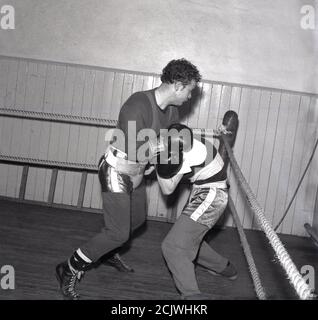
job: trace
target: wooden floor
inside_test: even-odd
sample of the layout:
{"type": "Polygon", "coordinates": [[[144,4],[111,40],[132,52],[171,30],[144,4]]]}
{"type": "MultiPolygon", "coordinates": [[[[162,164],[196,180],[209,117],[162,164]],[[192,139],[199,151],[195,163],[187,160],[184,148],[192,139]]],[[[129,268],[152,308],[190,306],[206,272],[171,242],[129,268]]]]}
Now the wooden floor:
{"type": "MultiPolygon", "coordinates": [[[[101,228],[103,223],[101,215],[17,203],[6,201],[0,201],[0,267],[4,265],[12,265],[15,269],[16,286],[15,290],[4,290],[0,288],[0,300],[19,299],[28,300],[39,299],[43,300],[61,299],[54,273],[55,265],[68,257],[70,253],[101,228]]],[[[171,227],[168,223],[148,221],[146,227],[132,240],[123,253],[125,260],[134,267],[136,273],[128,274],[120,273],[111,267],[101,266],[86,273],[84,278],[78,287],[83,299],[113,299],[142,300],[146,299],[171,300],[180,299],[161,255],[160,244],[171,227]]],[[[201,290],[213,299],[256,299],[253,287],[237,233],[235,228],[213,230],[208,236],[210,242],[216,250],[231,259],[239,271],[239,278],[234,282],[208,274],[204,269],[197,267],[197,277],[201,290]]],[[[262,232],[254,231],[247,231],[247,236],[253,251],[263,284],[269,299],[298,299],[286,278],[285,274],[277,261],[262,232]]],[[[280,236],[298,269],[305,265],[318,266],[318,248],[307,238],[302,238],[291,236],[280,236]]],[[[316,284],[318,280],[316,275],[316,284]]]]}

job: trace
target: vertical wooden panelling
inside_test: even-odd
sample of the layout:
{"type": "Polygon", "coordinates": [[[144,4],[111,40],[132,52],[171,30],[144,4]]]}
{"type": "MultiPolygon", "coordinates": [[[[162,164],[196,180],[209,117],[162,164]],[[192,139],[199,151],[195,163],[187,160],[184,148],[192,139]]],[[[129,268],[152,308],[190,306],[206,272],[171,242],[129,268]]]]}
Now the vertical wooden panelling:
{"type": "Polygon", "coordinates": [[[282,93],[279,111],[277,128],[274,140],[274,149],[272,155],[270,173],[270,177],[267,190],[267,195],[265,208],[265,212],[268,219],[272,224],[275,211],[275,206],[277,197],[278,187],[280,181],[279,176],[282,165],[283,151],[284,146],[286,137],[286,128],[288,121],[288,111],[290,98],[290,94],[282,93]]]}
{"type": "Polygon", "coordinates": [[[111,108],[110,115],[111,113],[110,119],[114,119],[117,120],[121,105],[122,98],[122,94],[124,79],[124,74],[122,73],[115,73],[112,89],[112,93],[111,108]]]}
{"type": "MultiPolygon", "coordinates": [[[[303,226],[307,221],[310,225],[312,223],[314,206],[315,200],[314,196],[316,192],[317,188],[317,151],[316,154],[312,161],[310,166],[299,190],[295,202],[295,209],[294,214],[293,225],[291,231],[292,234],[300,235],[304,235],[305,233],[303,226]],[[310,209],[307,207],[311,207],[311,211],[307,209],[310,209]]],[[[317,124],[318,118],[317,103],[317,99],[311,99],[309,110],[306,134],[305,139],[305,148],[303,152],[303,155],[301,167],[301,173],[302,175],[308,162],[311,154],[313,150],[314,144],[317,138],[317,124]]]]}
{"type": "MultiPolygon", "coordinates": [[[[254,150],[249,179],[249,183],[257,198],[259,198],[259,182],[262,169],[261,165],[264,154],[264,143],[266,135],[267,125],[268,127],[269,108],[271,95],[271,91],[265,91],[265,90],[261,92],[259,108],[256,125],[256,130],[253,149],[254,150]]],[[[252,228],[256,228],[256,219],[254,214],[246,212],[252,215],[252,228]]]]}
{"type": "MultiPolygon", "coordinates": [[[[56,71],[56,66],[54,65],[48,64],[47,67],[44,92],[44,98],[42,106],[42,112],[53,112],[54,98],[54,94],[56,71]]],[[[49,148],[51,131],[52,123],[44,122],[43,121],[41,130],[40,151],[40,157],[45,160],[49,159],[49,148]]],[[[44,199],[48,199],[49,195],[52,174],[52,170],[44,170],[42,179],[44,180],[41,183],[43,187],[43,195],[42,195],[44,199]]]]}
{"type": "Polygon", "coordinates": [[[152,88],[154,88],[158,87],[161,83],[160,77],[159,76],[155,76],[154,79],[152,88]]]}
{"type": "Polygon", "coordinates": [[[212,89],[212,84],[208,83],[203,83],[202,85],[201,96],[200,105],[196,127],[199,128],[209,128],[208,118],[210,109],[210,104],[212,89]]]}
{"type": "MultiPolygon", "coordinates": [[[[50,112],[61,113],[63,108],[63,102],[64,98],[65,86],[66,66],[62,65],[57,65],[54,70],[49,70],[49,83],[47,83],[46,88],[47,91],[45,95],[46,97],[45,106],[46,112],[50,112]]],[[[58,123],[50,123],[49,126],[48,149],[48,160],[60,160],[64,158],[63,154],[65,151],[65,145],[64,141],[60,146],[60,137],[63,133],[62,124],[58,123]]],[[[61,191],[62,186],[61,186],[58,173],[56,191],[54,195],[54,202],[60,203],[61,194],[62,190],[61,191]]],[[[52,173],[50,169],[49,176],[50,178],[52,173]]],[[[48,179],[46,179],[46,184],[48,187],[48,179]]]]}
{"type": "MultiPolygon", "coordinates": [[[[231,91],[230,109],[238,113],[239,113],[239,109],[241,101],[242,88],[240,87],[233,87],[231,91]]],[[[232,199],[237,197],[236,196],[238,191],[238,183],[235,177],[232,169],[230,165],[228,169],[228,174],[230,186],[230,194],[232,198],[232,199]]],[[[233,226],[235,225],[233,219],[231,215],[228,215],[225,219],[224,223],[228,226],[233,226]]],[[[236,142],[233,149],[234,154],[236,154],[236,142]]],[[[239,126],[238,130],[240,130],[240,124],[239,122],[239,126]]]]}
{"type": "MultiPolygon", "coordinates": [[[[39,111],[43,101],[43,94],[45,79],[41,75],[39,71],[41,68],[41,64],[34,62],[29,62],[28,67],[28,71],[26,91],[25,100],[25,109],[33,111],[39,111]]],[[[31,157],[38,158],[41,133],[41,122],[39,121],[31,120],[24,123],[25,132],[24,130],[25,139],[23,147],[24,151],[23,152],[27,157],[31,157]]],[[[29,200],[35,200],[35,196],[37,176],[37,168],[30,168],[27,182],[25,198],[29,200]]]]}
{"type": "Polygon", "coordinates": [[[17,60],[8,60],[8,73],[7,78],[6,93],[4,103],[4,107],[9,109],[14,107],[15,103],[17,84],[18,73],[19,65],[19,61],[17,60]]]}
{"type": "Polygon", "coordinates": [[[168,199],[169,197],[165,195],[163,195],[157,182],[156,182],[158,190],[157,197],[158,198],[157,209],[153,214],[154,216],[162,218],[167,218],[172,215],[171,214],[172,209],[169,205],[168,207],[168,199]]]}
{"type": "MultiPolygon", "coordinates": [[[[13,60],[9,62],[9,67],[7,79],[6,96],[5,95],[4,107],[9,109],[13,107],[15,103],[15,99],[17,86],[18,71],[19,65],[18,61],[13,60]]],[[[17,179],[21,173],[16,166],[10,165],[8,168],[6,190],[6,196],[11,197],[18,196],[19,190],[17,183],[17,179]]],[[[15,143],[17,139],[16,130],[19,130],[16,125],[17,123],[14,118],[10,119],[9,118],[5,121],[7,128],[5,126],[5,130],[8,130],[6,137],[9,147],[8,154],[13,154],[16,150],[15,143]]]]}
{"type": "Polygon", "coordinates": [[[199,95],[198,99],[192,100],[190,101],[191,103],[190,111],[187,118],[187,125],[190,127],[194,127],[194,128],[198,127],[198,124],[200,112],[200,104],[203,93],[203,85],[202,83],[198,86],[199,90],[199,95]]]}
{"type": "Polygon", "coordinates": [[[231,99],[231,95],[232,87],[230,87],[232,86],[222,85],[220,101],[218,112],[216,128],[221,124],[222,124],[222,120],[224,115],[230,108],[231,99]]]}
{"type": "MultiPolygon", "coordinates": [[[[248,106],[246,105],[248,112],[248,116],[246,124],[245,134],[243,146],[243,152],[241,160],[241,168],[244,173],[246,180],[250,183],[251,174],[251,170],[252,164],[254,160],[255,144],[255,138],[257,127],[257,122],[260,104],[260,98],[261,92],[257,89],[252,89],[250,99],[248,106]]],[[[253,214],[245,200],[244,202],[244,210],[242,223],[244,228],[251,228],[252,223],[253,219],[253,214]]],[[[254,191],[255,194],[255,188],[254,191]]]]}
{"type": "Polygon", "coordinates": [[[222,91],[222,85],[217,84],[213,84],[212,87],[212,91],[210,101],[210,111],[208,117],[208,127],[211,128],[216,128],[217,126],[217,120],[219,113],[220,103],[222,91]]]}
{"type": "Polygon", "coordinates": [[[134,77],[132,88],[132,92],[134,93],[142,90],[144,81],[144,77],[143,75],[135,74],[134,77]]]}
{"type": "MultiPolygon", "coordinates": [[[[73,110],[73,106],[74,90],[76,74],[77,69],[69,65],[66,70],[63,100],[63,106],[60,110],[60,114],[72,114],[73,110]]],[[[60,186],[62,193],[58,195],[58,196],[63,204],[72,205],[72,195],[73,185],[72,185],[74,173],[70,173],[66,171],[60,173],[58,182],[60,186]]],[[[73,125],[63,124],[61,128],[60,140],[65,140],[62,142],[63,154],[63,161],[69,161],[70,149],[70,145],[75,141],[71,141],[71,132],[73,125]]]]}
{"type": "Polygon", "coordinates": [[[144,91],[145,90],[149,90],[153,88],[154,86],[154,78],[156,77],[152,76],[144,75],[143,78],[144,78],[142,90],[144,91]]]}
{"type": "Polygon", "coordinates": [[[272,92],[270,98],[269,110],[267,123],[264,143],[263,144],[263,155],[261,161],[261,169],[258,187],[258,192],[257,196],[260,204],[266,212],[266,204],[269,182],[271,172],[273,152],[274,152],[274,144],[278,123],[278,117],[280,108],[281,92],[272,92]]]}
{"type": "MultiPolygon", "coordinates": [[[[103,100],[105,79],[105,71],[96,71],[95,83],[94,88],[94,93],[92,105],[92,117],[98,118],[102,113],[104,108],[103,104],[103,100]]],[[[105,147],[104,134],[105,136],[105,129],[101,128],[94,128],[96,133],[96,141],[94,142],[96,146],[95,154],[93,158],[92,157],[91,162],[97,165],[100,157],[104,151],[105,147]]],[[[91,200],[91,208],[101,208],[101,199],[100,186],[99,181],[97,175],[93,175],[92,193],[91,200]]]]}
{"type": "MultiPolygon", "coordinates": [[[[85,77],[85,73],[83,69],[76,68],[75,73],[75,78],[73,88],[72,108],[71,109],[72,115],[81,115],[82,109],[84,91],[85,77]]],[[[70,125],[70,135],[68,147],[67,161],[72,162],[79,162],[78,153],[78,149],[82,147],[79,143],[80,129],[80,125],[70,125]]],[[[65,187],[67,186],[70,188],[71,194],[69,195],[71,203],[71,205],[76,206],[78,202],[78,198],[80,187],[81,178],[81,174],[76,172],[68,172],[66,175],[66,182],[65,187]]]]}
{"type": "MultiPolygon", "coordinates": [[[[273,218],[272,220],[273,226],[276,226],[282,215],[285,210],[288,201],[287,196],[288,192],[288,188],[290,185],[293,189],[296,187],[291,185],[290,176],[291,171],[292,167],[292,159],[294,148],[297,148],[299,146],[295,146],[295,138],[297,127],[298,118],[300,105],[300,96],[290,95],[289,98],[288,112],[287,123],[285,127],[285,139],[284,144],[282,147],[282,154],[279,174],[278,177],[277,195],[274,208],[273,209],[273,218]]],[[[290,218],[287,215],[286,219],[290,218]]]]}
{"type": "Polygon", "coordinates": [[[160,195],[159,185],[158,185],[157,181],[146,181],[146,190],[148,202],[148,215],[151,216],[157,216],[158,204],[159,199],[160,195]]]}
{"type": "Polygon", "coordinates": [[[125,73],[124,76],[123,85],[122,90],[121,101],[120,108],[126,100],[130,97],[132,93],[133,87],[134,76],[131,74],[125,73]]]}
{"type": "MultiPolygon", "coordinates": [[[[7,59],[1,62],[0,76],[1,74],[0,91],[0,98],[1,106],[4,107],[6,101],[8,81],[8,77],[10,68],[10,63],[7,59]]],[[[10,144],[10,126],[8,126],[8,122],[6,118],[0,118],[0,129],[1,147],[0,151],[5,154],[9,154],[10,144]]],[[[0,168],[0,182],[1,180],[0,193],[2,195],[6,195],[6,189],[8,177],[9,166],[2,164],[0,168]]]]}
{"type": "MultiPolygon", "coordinates": [[[[77,162],[88,163],[91,161],[91,157],[95,158],[96,148],[96,137],[94,142],[92,142],[94,135],[94,127],[80,126],[79,139],[78,143],[77,158],[77,162]]],[[[85,79],[83,99],[82,110],[81,115],[89,117],[91,116],[94,91],[95,79],[95,70],[85,70],[85,79]]],[[[90,201],[92,185],[93,182],[90,173],[87,177],[86,186],[83,204],[84,207],[90,207],[90,201]]]]}
{"type": "MultiPolygon", "coordinates": [[[[287,194],[285,206],[284,211],[288,205],[295,191],[300,179],[302,174],[302,170],[304,163],[304,152],[306,144],[304,141],[306,141],[307,124],[309,120],[310,97],[302,96],[300,100],[300,104],[299,111],[296,128],[296,133],[294,139],[294,143],[289,183],[287,187],[287,194]]],[[[284,233],[288,233],[291,231],[293,223],[295,208],[295,199],[292,204],[279,230],[284,233]]]]}
{"type": "MultiPolygon", "coordinates": [[[[96,175],[89,174],[87,180],[84,201],[84,206],[98,208],[100,201],[100,194],[99,183],[96,175]]],[[[101,111],[102,99],[103,95],[104,75],[102,72],[96,70],[94,82],[94,87],[92,99],[92,107],[90,115],[92,117],[98,117],[98,115],[101,111]]],[[[103,151],[99,149],[100,143],[99,144],[100,134],[98,128],[94,127],[91,127],[89,133],[89,144],[91,146],[87,155],[85,162],[91,164],[97,164],[99,158],[103,151]]]]}
{"type": "Polygon", "coordinates": [[[115,75],[115,73],[110,71],[104,71],[104,81],[103,100],[103,107],[100,116],[105,119],[113,119],[112,116],[111,112],[112,100],[113,90],[113,86],[115,75]]]}
{"type": "MultiPolygon", "coordinates": [[[[27,71],[28,69],[26,61],[21,61],[21,59],[18,63],[17,78],[15,92],[15,98],[13,103],[12,108],[20,109],[24,110],[25,93],[26,95],[27,71]]],[[[12,155],[17,156],[21,155],[22,139],[24,134],[23,130],[23,126],[26,120],[19,119],[15,119],[12,135],[11,151],[12,155]]],[[[23,168],[19,166],[11,166],[9,171],[9,175],[16,178],[15,183],[17,190],[17,196],[19,191],[23,168]]]]}
{"type": "MultiPolygon", "coordinates": [[[[307,188],[305,195],[305,199],[304,208],[306,211],[313,212],[315,200],[318,177],[317,159],[318,159],[316,151],[313,160],[312,158],[311,164],[308,171],[308,179],[309,177],[307,188]]],[[[308,160],[313,151],[314,145],[318,137],[318,125],[317,127],[318,119],[318,101],[313,99],[313,114],[310,118],[308,125],[312,131],[308,134],[309,140],[308,148],[309,148],[308,158],[303,160],[307,163],[308,160]]],[[[309,221],[304,221],[307,222],[309,221]]]]}
{"type": "MultiPolygon", "coordinates": [[[[240,122],[236,140],[235,145],[235,156],[240,167],[242,167],[244,155],[244,143],[246,135],[250,103],[252,91],[250,88],[243,88],[242,91],[239,109],[238,116],[240,122]]],[[[233,194],[233,200],[237,209],[237,211],[241,221],[243,221],[244,218],[245,200],[241,192],[239,187],[236,191],[236,194],[233,194]]],[[[242,170],[244,175],[246,175],[246,171],[242,170]]]]}
{"type": "MultiPolygon", "coordinates": [[[[67,66],[63,74],[63,88],[61,93],[61,98],[59,101],[59,105],[57,113],[62,114],[72,114],[72,107],[74,87],[74,82],[76,73],[74,68],[67,66]]],[[[66,176],[67,176],[66,171],[60,170],[57,177],[56,186],[56,190],[54,200],[57,203],[70,204],[71,200],[72,188],[65,187],[65,184],[69,185],[66,176]]],[[[67,124],[60,124],[59,127],[58,143],[59,147],[58,161],[67,161],[68,157],[69,144],[70,140],[70,135],[71,125],[67,124]]]]}
{"type": "MultiPolygon", "coordinates": [[[[316,97],[261,89],[202,82],[190,102],[179,109],[183,122],[192,127],[215,129],[220,124],[225,112],[230,109],[234,110],[238,113],[240,122],[234,153],[245,176],[270,221],[275,225],[284,211],[295,189],[312,150],[317,134],[316,130],[318,118],[316,97]]],[[[0,62],[0,107],[88,116],[116,120],[122,104],[133,92],[150,89],[160,84],[159,76],[135,74],[93,68],[23,60],[6,59],[2,58],[0,62]]],[[[107,129],[0,117],[1,153],[45,159],[96,164],[106,145],[104,138],[107,129]]],[[[304,234],[303,224],[312,222],[317,191],[318,169],[318,156],[315,157],[282,227],[278,230],[284,233],[304,234]]],[[[169,218],[173,215],[178,216],[188,197],[189,191],[186,186],[179,187],[176,196],[178,200],[173,203],[162,195],[157,182],[147,181],[147,190],[149,205],[149,215],[169,218]]],[[[63,172],[59,171],[54,202],[77,206],[81,179],[81,173],[63,172]]],[[[51,179],[51,170],[30,168],[26,192],[26,199],[43,201],[47,200],[51,179]]],[[[18,198],[22,167],[0,165],[0,194],[18,198]]],[[[230,192],[245,228],[253,228],[257,227],[254,215],[250,212],[231,169],[229,167],[230,192]]],[[[96,175],[88,174],[83,201],[84,207],[101,208],[100,186],[96,175]]],[[[218,222],[233,225],[232,217],[225,217],[218,222]]]]}
{"type": "MultiPolygon", "coordinates": [[[[0,106],[3,107],[4,107],[5,102],[6,90],[7,82],[8,66],[6,59],[0,59],[0,106]]],[[[0,128],[1,130],[1,126],[0,128]]],[[[1,118],[2,120],[2,117],[1,118]]],[[[2,121],[1,122],[2,124],[2,121]]]]}
{"type": "MultiPolygon", "coordinates": [[[[45,93],[47,72],[47,64],[42,63],[37,65],[38,66],[34,81],[34,85],[36,88],[37,92],[35,101],[33,101],[34,105],[34,110],[41,112],[43,109],[45,93]]],[[[33,157],[41,159],[45,158],[45,146],[42,150],[42,146],[48,144],[48,139],[47,130],[43,127],[43,122],[35,121],[33,125],[33,130],[37,133],[33,136],[31,136],[32,141],[37,145],[37,149],[33,157]]],[[[45,193],[46,186],[45,183],[47,172],[45,169],[36,169],[35,172],[34,200],[39,201],[46,201],[48,194],[45,193]]]]}

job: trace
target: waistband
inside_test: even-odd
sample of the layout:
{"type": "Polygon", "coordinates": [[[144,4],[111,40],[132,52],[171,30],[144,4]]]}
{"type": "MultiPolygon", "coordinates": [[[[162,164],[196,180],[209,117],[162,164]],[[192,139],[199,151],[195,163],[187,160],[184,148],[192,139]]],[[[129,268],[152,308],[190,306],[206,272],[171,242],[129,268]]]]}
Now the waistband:
{"type": "Polygon", "coordinates": [[[119,150],[110,145],[106,150],[105,155],[104,153],[104,158],[107,163],[118,171],[118,172],[129,175],[134,176],[143,174],[146,164],[137,163],[129,160],[127,159],[127,155],[126,153],[119,150]]]}
{"type": "Polygon", "coordinates": [[[215,188],[224,189],[228,189],[227,180],[222,180],[224,181],[219,181],[215,182],[207,183],[199,185],[193,184],[193,189],[210,188],[215,188]]]}

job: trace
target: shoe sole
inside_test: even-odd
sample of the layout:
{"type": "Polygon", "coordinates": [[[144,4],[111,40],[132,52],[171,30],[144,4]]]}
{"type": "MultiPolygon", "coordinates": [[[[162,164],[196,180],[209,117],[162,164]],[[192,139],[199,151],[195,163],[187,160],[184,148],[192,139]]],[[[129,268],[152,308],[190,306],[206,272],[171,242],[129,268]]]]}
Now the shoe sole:
{"type": "Polygon", "coordinates": [[[55,272],[55,276],[58,282],[58,288],[59,290],[62,294],[64,300],[79,300],[80,296],[79,295],[77,299],[72,299],[72,298],[64,294],[64,293],[62,289],[61,281],[61,277],[58,270],[58,266],[57,265],[55,272]]]}
{"type": "Polygon", "coordinates": [[[238,275],[236,275],[229,277],[223,275],[215,272],[211,270],[208,270],[206,271],[214,276],[222,277],[227,279],[233,281],[237,279],[238,275]]]}
{"type": "Polygon", "coordinates": [[[118,271],[120,272],[127,273],[131,273],[135,272],[133,268],[127,268],[118,266],[114,263],[107,261],[102,263],[104,264],[104,265],[113,267],[114,268],[118,271]]]}

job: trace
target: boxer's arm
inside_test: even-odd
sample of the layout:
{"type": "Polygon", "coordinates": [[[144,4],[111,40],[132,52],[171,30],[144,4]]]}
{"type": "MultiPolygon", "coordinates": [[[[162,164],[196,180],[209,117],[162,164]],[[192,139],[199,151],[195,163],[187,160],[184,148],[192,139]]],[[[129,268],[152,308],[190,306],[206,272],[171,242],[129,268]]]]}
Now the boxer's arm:
{"type": "Polygon", "coordinates": [[[157,177],[159,185],[164,195],[168,195],[172,194],[181,180],[183,176],[183,174],[177,174],[171,178],[165,179],[161,177],[157,174],[157,177]]]}

